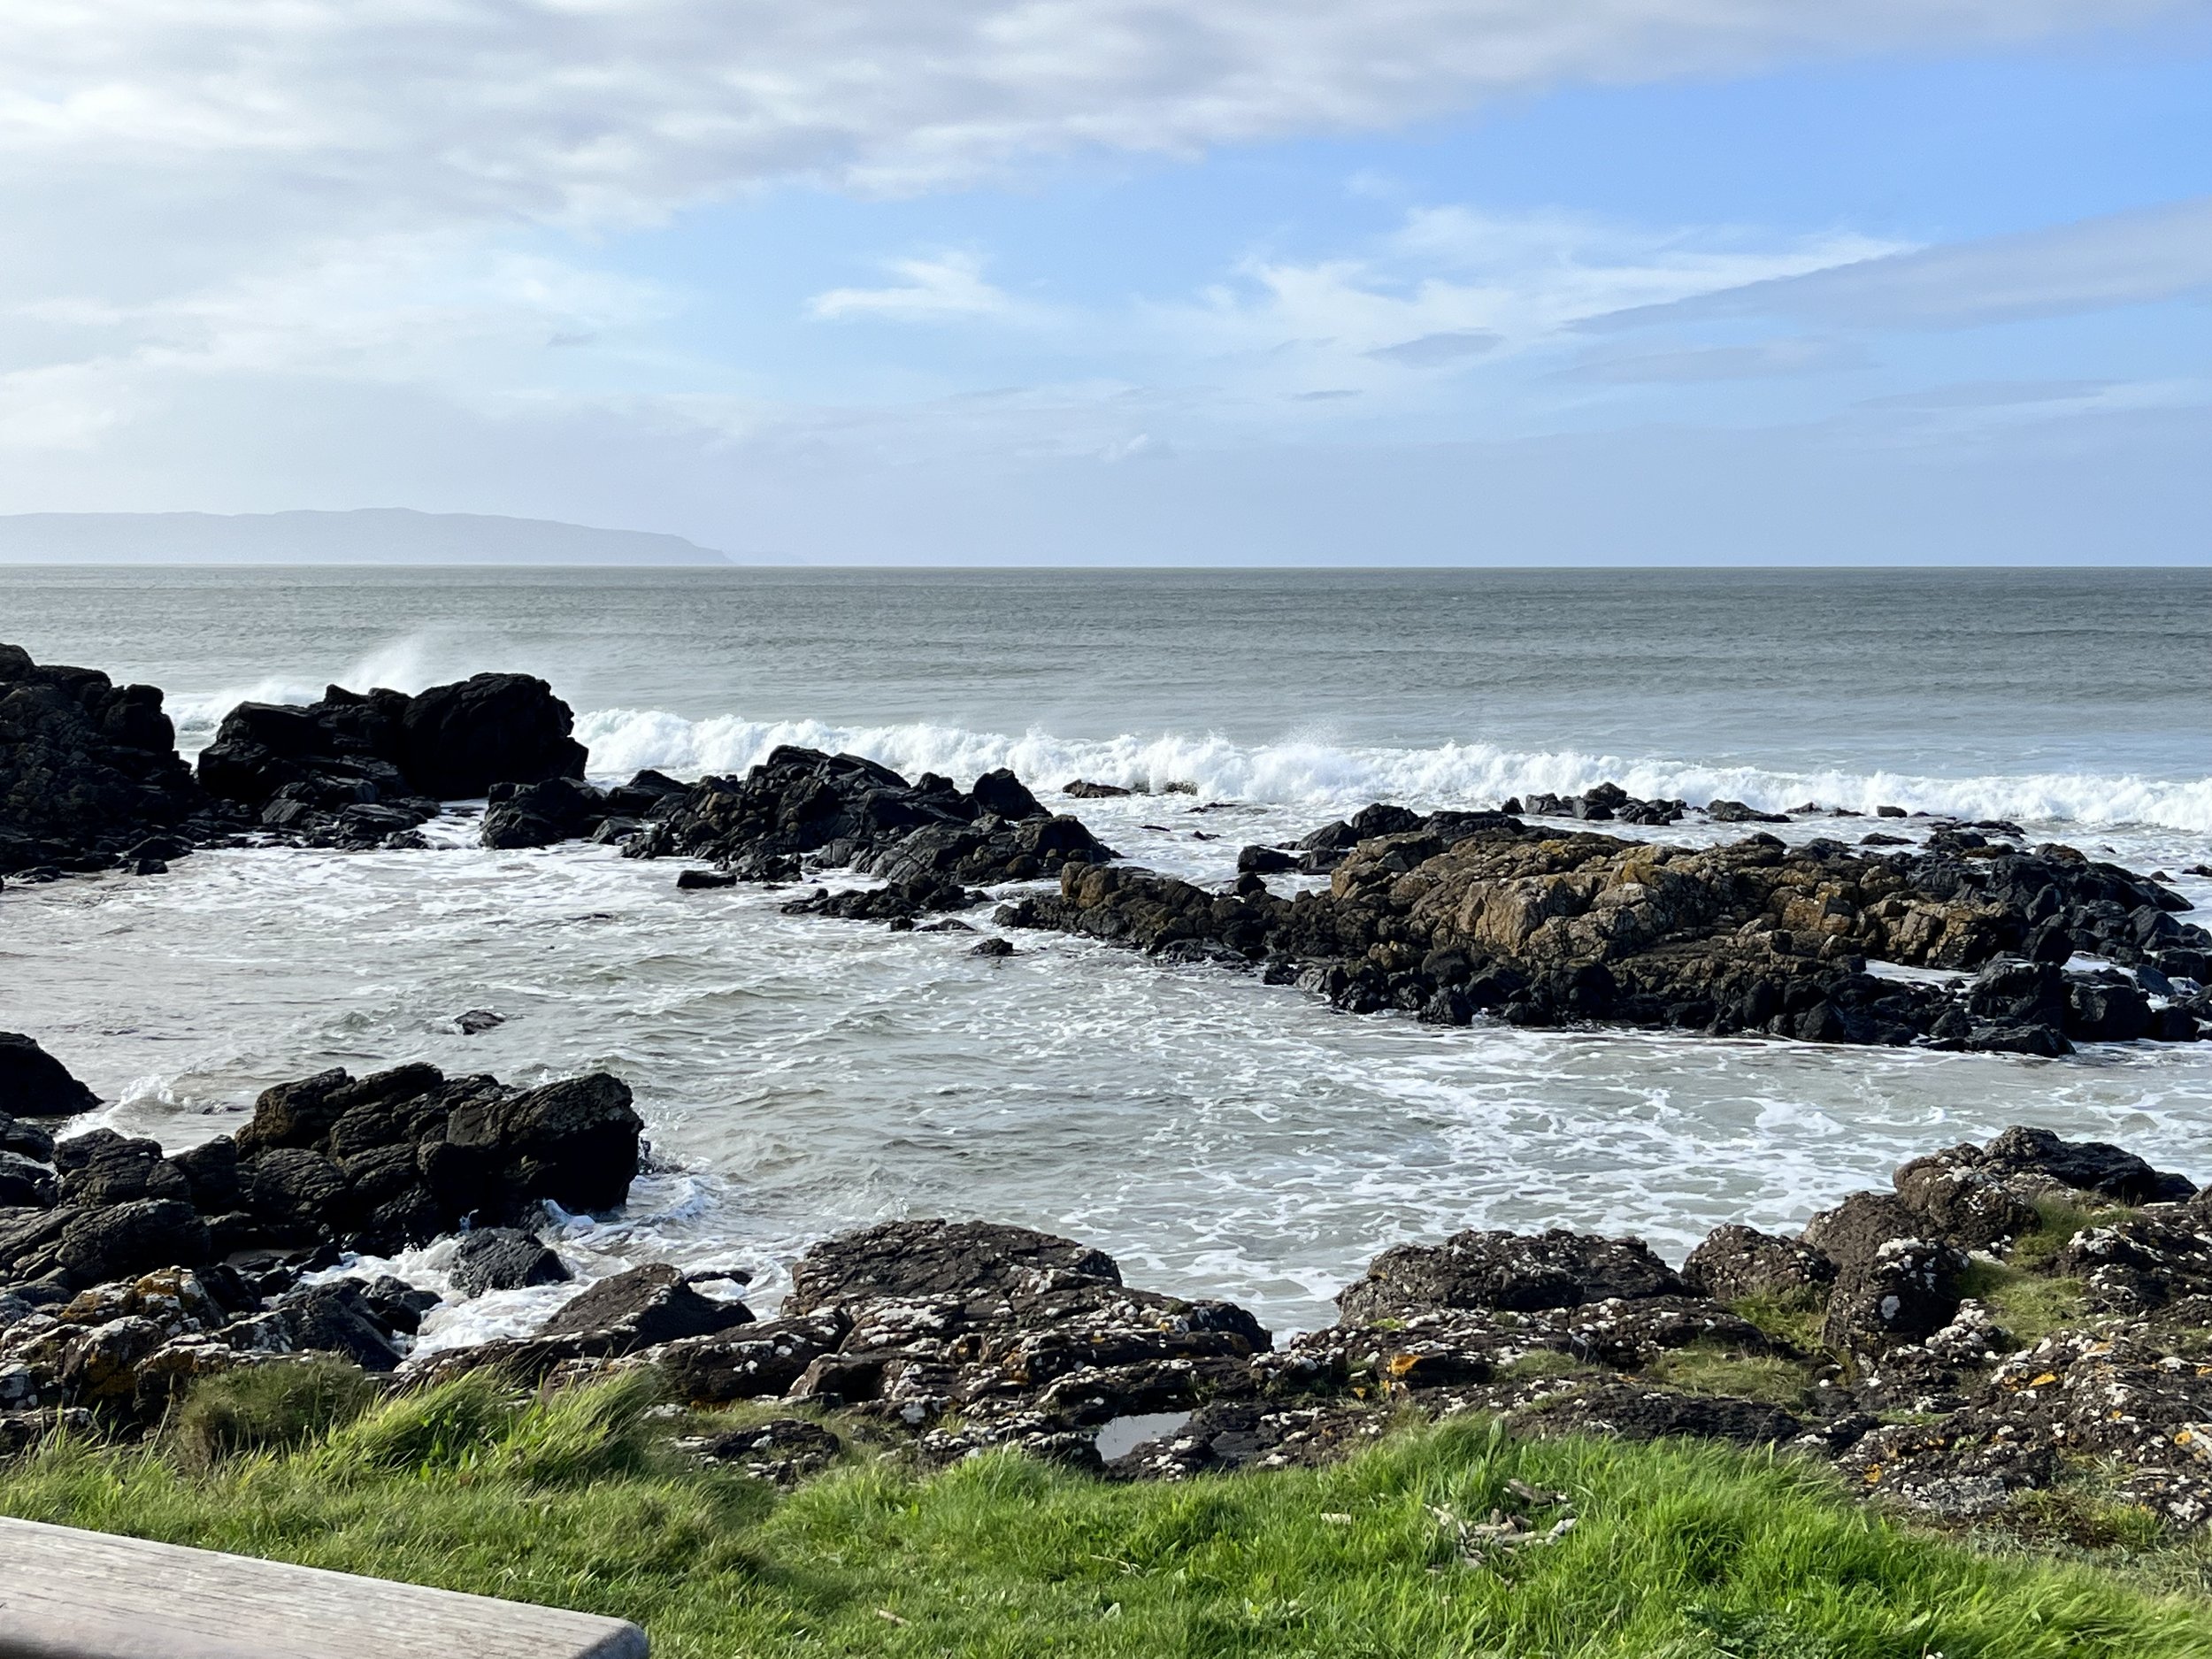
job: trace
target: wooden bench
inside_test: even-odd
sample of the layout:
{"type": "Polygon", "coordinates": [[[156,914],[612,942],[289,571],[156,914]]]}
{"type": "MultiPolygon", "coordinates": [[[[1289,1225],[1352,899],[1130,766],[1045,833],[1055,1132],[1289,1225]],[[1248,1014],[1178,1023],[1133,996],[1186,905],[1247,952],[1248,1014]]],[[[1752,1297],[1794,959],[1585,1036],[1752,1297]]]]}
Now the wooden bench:
{"type": "Polygon", "coordinates": [[[625,1621],[0,1517],[0,1659],[644,1659],[649,1647],[641,1630],[625,1621]]]}

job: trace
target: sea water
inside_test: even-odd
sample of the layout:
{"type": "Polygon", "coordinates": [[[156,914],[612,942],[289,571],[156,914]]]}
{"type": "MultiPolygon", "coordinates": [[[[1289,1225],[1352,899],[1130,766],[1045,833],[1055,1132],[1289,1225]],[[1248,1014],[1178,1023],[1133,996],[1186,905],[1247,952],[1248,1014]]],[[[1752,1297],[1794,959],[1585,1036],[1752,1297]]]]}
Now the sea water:
{"type": "MultiPolygon", "coordinates": [[[[81,879],[0,892],[0,1027],[31,1031],[111,1102],[96,1119],[179,1148],[239,1124],[260,1087],[334,1064],[361,1071],[416,1059],[526,1082],[603,1066],[628,1080],[649,1126],[653,1165],[620,1217],[562,1219],[563,1249],[587,1275],[651,1256],[749,1269],[765,1309],[807,1241],[894,1215],[988,1217],[1075,1235],[1112,1251],[1133,1283],[1243,1301],[1281,1330],[1327,1322],[1330,1296],[1385,1245],[1479,1225],[1636,1231],[1676,1257],[1719,1221],[1786,1226],[1915,1154],[2021,1122],[2120,1141],[2201,1179],[2212,1178],[2212,1046],[2105,1045],[2059,1062],[1600,1030],[1435,1029],[1396,1015],[1356,1018],[1220,968],[1166,966],[1090,941],[1020,933],[1012,958],[975,958],[971,938],[780,914],[789,891],[677,891],[674,868],[587,845],[489,853],[459,814],[433,825],[434,851],[348,855],[277,849],[199,853],[161,878],[81,879]],[[473,1007],[507,1021],[472,1038],[450,1022],[473,1007]]],[[[310,701],[330,681],[412,689],[495,667],[541,673],[574,706],[595,777],[741,771],[780,741],[846,749],[958,780],[1006,764],[1137,862],[1204,880],[1227,880],[1242,844],[1286,839],[1377,798],[1428,810],[1617,780],[1636,795],[1997,818],[2175,880],[2212,914],[2212,572],[1050,572],[51,570],[0,568],[0,640],[165,687],[188,752],[242,697],[310,701]],[[1079,776],[1154,793],[1075,803],[1053,792],[1079,776]]],[[[432,1346],[529,1326],[559,1289],[498,1294],[433,1316],[432,1346]]],[[[1779,833],[1855,838],[1874,825],[1804,819],[1779,833]]],[[[1658,834],[1687,841],[1740,833],[1690,821],[1658,834]]],[[[403,1263],[435,1279],[449,1243],[403,1263]]]]}

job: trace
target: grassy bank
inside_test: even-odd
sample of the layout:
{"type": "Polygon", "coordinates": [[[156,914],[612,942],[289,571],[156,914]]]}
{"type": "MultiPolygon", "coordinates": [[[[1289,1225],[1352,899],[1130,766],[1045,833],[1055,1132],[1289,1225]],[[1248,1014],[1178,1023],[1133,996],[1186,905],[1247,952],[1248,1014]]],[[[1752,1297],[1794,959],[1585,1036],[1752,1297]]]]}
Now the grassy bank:
{"type": "Polygon", "coordinates": [[[1992,1557],[1870,1517],[1811,1467],[1699,1446],[1516,1442],[1474,1421],[1409,1432],[1339,1467],[1153,1486],[1112,1486],[1001,1455],[928,1476],[872,1460],[837,1471],[786,1496],[737,1475],[688,1470],[659,1442],[647,1389],[634,1379],[518,1407],[476,1379],[369,1407],[338,1386],[303,1404],[321,1424],[300,1427],[302,1403],[205,1399],[157,1448],[57,1444],[0,1471],[0,1511],[622,1616],[645,1624],[664,1659],[789,1655],[1461,1655],[1804,1659],[2113,1655],[2212,1659],[2212,1601],[2154,1595],[2087,1566],[1992,1557]],[[1554,1543],[1507,1549],[1472,1533],[1499,1507],[1548,1532],[1571,1509],[1577,1523],[1554,1543]]]}

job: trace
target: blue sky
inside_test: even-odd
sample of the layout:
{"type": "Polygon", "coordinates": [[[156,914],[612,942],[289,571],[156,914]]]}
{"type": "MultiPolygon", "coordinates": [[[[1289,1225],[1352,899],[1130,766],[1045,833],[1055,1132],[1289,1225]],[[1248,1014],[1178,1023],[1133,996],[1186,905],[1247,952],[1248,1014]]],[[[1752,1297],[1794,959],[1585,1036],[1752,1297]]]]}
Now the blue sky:
{"type": "Polygon", "coordinates": [[[1881,0],[1818,22],[1771,0],[1592,0],[1566,19],[1527,0],[1390,0],[1360,8],[1064,0],[1020,6],[849,4],[807,25],[745,4],[301,0],[284,26],[257,8],[24,0],[0,32],[0,198],[21,234],[0,286],[0,511],[399,506],[541,516],[679,533],[741,557],[853,563],[2202,562],[2212,450],[2212,5],[2115,0],[1881,0]]]}

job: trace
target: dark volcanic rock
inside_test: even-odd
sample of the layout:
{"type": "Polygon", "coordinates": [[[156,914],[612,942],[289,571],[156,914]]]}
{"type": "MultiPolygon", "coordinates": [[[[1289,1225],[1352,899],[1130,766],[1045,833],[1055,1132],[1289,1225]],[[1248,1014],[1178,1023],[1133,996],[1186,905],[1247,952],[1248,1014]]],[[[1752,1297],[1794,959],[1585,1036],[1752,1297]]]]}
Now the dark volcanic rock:
{"type": "Polygon", "coordinates": [[[152,1140],[127,1138],[110,1129],[97,1129],[58,1143],[54,1155],[62,1201],[88,1208],[150,1198],[191,1199],[190,1183],[183,1172],[163,1160],[160,1145],[152,1140]]]}
{"type": "Polygon", "coordinates": [[[582,1353],[604,1356],[623,1355],[687,1338],[702,1337],[751,1323],[754,1317],[742,1302],[709,1298],[692,1288],[680,1271],[661,1263],[631,1270],[591,1286],[570,1302],[540,1329],[539,1337],[572,1339],[582,1353]]]}
{"type": "Polygon", "coordinates": [[[567,1281],[572,1276],[557,1254],[532,1235],[518,1229],[495,1227],[473,1230],[464,1236],[456,1249],[451,1266],[452,1275],[465,1295],[474,1297],[494,1290],[507,1290],[567,1281]]]}
{"type": "Polygon", "coordinates": [[[0,1032],[0,1115],[14,1118],[47,1118],[88,1111],[100,1104],[98,1098],[27,1034],[0,1032]]]}
{"type": "Polygon", "coordinates": [[[749,879],[788,879],[803,856],[822,868],[847,865],[894,884],[931,888],[1034,879],[1074,865],[1102,863],[1115,856],[1072,817],[1051,817],[1010,772],[987,773],[967,793],[932,773],[913,783],[873,761],[785,746],[742,778],[706,778],[628,841],[624,852],[637,856],[687,856],[711,860],[749,879]]]}
{"type": "Polygon", "coordinates": [[[1548,1402],[1542,1416],[1524,1421],[1540,1433],[1595,1433],[1639,1441],[1673,1437],[1719,1440],[1744,1446],[1775,1445],[1792,1440],[1805,1432],[1805,1423],[1768,1402],[1696,1394],[1624,1382],[1580,1390],[1548,1402]]]}
{"type": "Polygon", "coordinates": [[[2051,1188],[2083,1191],[2122,1203],[2162,1202],[2186,1199],[2197,1191],[2195,1184],[2184,1176],[2157,1171],[2139,1156],[2108,1142],[2068,1142],[2048,1130],[2015,1125],[1989,1143],[1979,1168],[2000,1178],[2039,1178],[2051,1188]]]}
{"type": "Polygon", "coordinates": [[[826,1241],[810,1249],[793,1268],[792,1289],[783,1306],[787,1314],[883,1297],[964,1297],[1006,1292],[1027,1286],[1043,1273],[1063,1273],[1120,1285],[1119,1269],[1110,1256],[1074,1241],[1021,1228],[983,1223],[913,1220],[886,1223],[826,1241]]]}
{"type": "Polygon", "coordinates": [[[1960,1308],[1967,1257],[1949,1244],[1919,1239],[1893,1239],[1878,1245],[1870,1259],[1845,1263],[1829,1300],[1823,1340],[1839,1351],[1878,1353],[1933,1335],[1948,1325],[1960,1308]]]}
{"type": "Polygon", "coordinates": [[[1681,1294],[1686,1286],[1640,1239],[1617,1240],[1556,1229],[1536,1236],[1470,1230],[1435,1246],[1401,1245],[1386,1251],[1371,1264],[1365,1278],[1340,1294],[1338,1302],[1347,1320],[1366,1322],[1437,1309],[1494,1309],[1522,1311],[1575,1306],[1610,1299],[1681,1294]]]}
{"type": "Polygon", "coordinates": [[[73,1285],[82,1286],[141,1274],[165,1266],[196,1266],[209,1260],[208,1229],[188,1203],[173,1198],[130,1201],[104,1209],[65,1209],[52,1213],[69,1217],[53,1247],[53,1257],[73,1285]]]}
{"type": "MultiPolygon", "coordinates": [[[[269,1248],[391,1253],[459,1230],[472,1218],[493,1227],[531,1220],[545,1201],[572,1211],[603,1211],[621,1205],[638,1165],[641,1125],[625,1084],[600,1073],[522,1091],[486,1077],[448,1079],[434,1067],[417,1064],[358,1079],[338,1069],[267,1089],[241,1131],[165,1160],[157,1143],[99,1130],[50,1146],[57,1208],[20,1223],[0,1217],[0,1285],[65,1271],[73,1283],[172,1264],[196,1265],[217,1253],[269,1248]]],[[[542,1261],[517,1270],[503,1258],[487,1272],[547,1272],[542,1261]]],[[[12,1136],[36,1152],[42,1142],[28,1133],[12,1136]]]]}
{"type": "MultiPolygon", "coordinates": [[[[362,695],[333,686],[311,706],[243,703],[229,713],[197,764],[199,782],[209,794],[250,809],[265,826],[332,845],[374,845],[406,836],[443,801],[488,795],[495,785],[555,786],[581,778],[588,754],[572,737],[572,712],[541,680],[517,674],[480,674],[466,681],[431,688],[416,696],[380,688],[362,695]]],[[[538,845],[528,827],[548,817],[580,822],[600,795],[579,784],[503,802],[487,821],[495,846],[538,845]]]]}
{"type": "Polygon", "coordinates": [[[1823,1253],[1801,1240],[1768,1234],[1748,1226],[1732,1225],[1715,1229],[1687,1257],[1680,1277],[1694,1293],[1726,1302],[1754,1295],[1766,1295],[1786,1300],[1825,1295],[1837,1273],[1835,1263],[1823,1253]]]}
{"type": "Polygon", "coordinates": [[[0,643],[0,877],[43,866],[74,872],[110,868],[151,838],[161,838],[156,864],[188,851],[188,841],[218,829],[206,818],[211,803],[174,749],[174,733],[157,688],[137,685],[117,687],[97,670],[35,664],[21,648],[0,643]]]}
{"type": "MultiPolygon", "coordinates": [[[[1793,848],[1762,833],[1724,848],[1671,847],[1532,826],[1504,813],[1439,812],[1422,818],[1400,807],[1379,804],[1300,841],[1299,869],[1333,874],[1327,894],[1270,895],[1256,869],[1275,867],[1265,849],[1226,893],[1138,869],[1068,867],[1058,895],[1027,897],[1000,910],[1002,924],[1071,932],[1175,956],[1260,965],[1271,983],[1296,982],[1347,1011],[1413,1010],[1434,1024],[1463,1025],[1481,1012],[1528,1026],[1593,1019],[1832,1042],[1935,1045],[2047,1056],[2070,1053],[2074,1038],[2193,1039],[2197,1018],[2176,1003],[2141,1026],[2131,986],[2070,979],[2040,953],[2092,949],[2131,964],[2212,947],[2212,932],[2172,918],[2179,900],[2147,879],[2060,847],[2022,852],[1968,829],[1935,830],[1924,847],[1883,856],[1821,840],[1793,848]],[[1965,993],[1869,973],[1873,957],[1907,965],[1989,970],[1965,993]]],[[[1617,818],[1634,803],[1595,802],[1617,818]]]]}
{"type": "Polygon", "coordinates": [[[588,751],[572,739],[572,712],[542,680],[514,673],[480,673],[465,681],[432,687],[411,699],[401,713],[396,757],[402,772],[419,792],[441,801],[484,795],[494,783],[529,784],[583,775],[588,751]]]}

